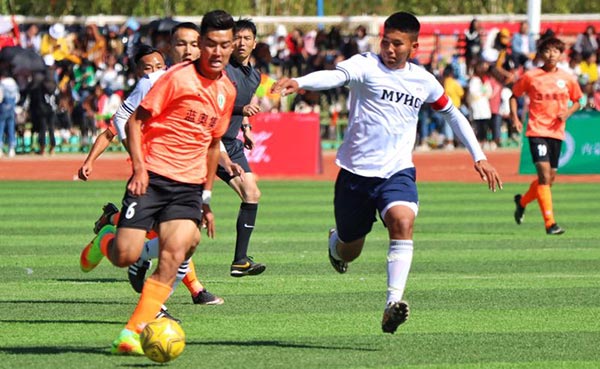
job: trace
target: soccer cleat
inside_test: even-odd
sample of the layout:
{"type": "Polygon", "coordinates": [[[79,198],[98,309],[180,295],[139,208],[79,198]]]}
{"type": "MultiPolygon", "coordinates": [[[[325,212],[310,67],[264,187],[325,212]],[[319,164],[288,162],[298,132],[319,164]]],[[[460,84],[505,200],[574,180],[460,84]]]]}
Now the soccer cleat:
{"type": "Polygon", "coordinates": [[[514,213],[514,217],[517,224],[521,224],[524,218],[525,207],[523,207],[520,203],[521,197],[523,197],[519,194],[518,194],[514,196],[514,200],[516,208],[514,213]]]}
{"type": "Polygon", "coordinates": [[[163,317],[174,321],[180,324],[181,324],[181,320],[173,316],[168,312],[167,308],[163,305],[160,310],[158,314],[156,315],[156,319],[161,318],[163,317]]]}
{"type": "Polygon", "coordinates": [[[408,319],[409,313],[409,307],[407,302],[403,301],[393,303],[389,303],[384,311],[382,322],[382,329],[384,333],[389,333],[394,334],[398,327],[408,319]]]}
{"type": "Polygon", "coordinates": [[[555,223],[550,226],[551,227],[546,228],[546,233],[549,235],[560,235],[566,232],[565,231],[564,229],[563,229],[555,223]]]}
{"type": "Polygon", "coordinates": [[[111,203],[107,203],[107,204],[103,206],[103,213],[95,223],[93,231],[97,235],[101,229],[106,225],[111,224],[111,219],[113,215],[119,212],[119,210],[115,204],[111,203]]]}
{"type": "Polygon", "coordinates": [[[111,353],[115,355],[144,355],[140,342],[139,334],[123,328],[118,338],[112,343],[111,353]]]}
{"type": "Polygon", "coordinates": [[[148,260],[142,261],[140,258],[137,262],[129,266],[128,271],[128,278],[131,286],[136,292],[141,293],[143,288],[147,271],[151,268],[152,264],[152,260],[148,260]],[[138,264],[141,262],[141,265],[138,264]]]}
{"type": "Polygon", "coordinates": [[[101,251],[100,246],[100,241],[102,237],[108,233],[115,233],[115,226],[111,225],[107,225],[103,227],[96,237],[82,250],[80,257],[80,266],[82,271],[87,273],[94,269],[102,260],[104,256],[101,251]]]}
{"type": "Polygon", "coordinates": [[[221,305],[224,303],[224,299],[220,297],[216,296],[204,289],[194,296],[192,296],[192,299],[194,304],[205,305],[221,305]]]}
{"type": "MultiPolygon", "coordinates": [[[[328,244],[328,252],[329,260],[332,266],[337,272],[341,274],[346,273],[348,267],[348,263],[344,261],[335,259],[331,253],[331,249],[330,251],[329,246],[328,244]]],[[[333,228],[329,230],[329,234],[328,241],[331,237],[331,236],[335,230],[333,228]]]]}
{"type": "Polygon", "coordinates": [[[241,261],[233,263],[230,268],[230,275],[233,277],[241,277],[249,275],[258,275],[264,272],[266,268],[266,265],[259,263],[254,262],[252,258],[247,256],[246,258],[241,261]]]}

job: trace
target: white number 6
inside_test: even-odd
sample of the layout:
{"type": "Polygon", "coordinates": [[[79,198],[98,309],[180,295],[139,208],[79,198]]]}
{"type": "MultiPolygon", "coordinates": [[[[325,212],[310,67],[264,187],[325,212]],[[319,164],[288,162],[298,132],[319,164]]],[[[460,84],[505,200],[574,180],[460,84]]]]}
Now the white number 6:
{"type": "Polygon", "coordinates": [[[126,214],[125,215],[126,219],[130,219],[134,217],[135,213],[135,206],[137,206],[137,202],[132,202],[127,208],[126,214]]]}

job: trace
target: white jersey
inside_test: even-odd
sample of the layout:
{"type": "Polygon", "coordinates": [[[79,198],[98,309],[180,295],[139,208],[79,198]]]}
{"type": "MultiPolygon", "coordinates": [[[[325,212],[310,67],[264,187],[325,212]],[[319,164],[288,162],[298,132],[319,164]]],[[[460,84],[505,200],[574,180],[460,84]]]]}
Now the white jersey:
{"type": "Polygon", "coordinates": [[[336,69],[343,72],[346,76],[347,84],[350,89],[349,108],[349,125],[342,144],[338,151],[336,161],[337,165],[355,174],[367,177],[388,178],[398,171],[414,166],[412,159],[412,151],[415,143],[419,109],[423,103],[435,103],[444,96],[444,89],[432,74],[412,63],[407,63],[403,69],[391,70],[385,66],[378,55],[371,52],[357,55],[338,64],[336,69]]]}
{"type": "Polygon", "coordinates": [[[117,131],[119,137],[121,141],[125,140],[127,135],[126,136],[125,126],[129,118],[138,107],[146,95],[158,78],[162,76],[167,70],[159,70],[146,75],[140,79],[134,89],[125,101],[121,105],[113,117],[113,123],[117,131]]]}

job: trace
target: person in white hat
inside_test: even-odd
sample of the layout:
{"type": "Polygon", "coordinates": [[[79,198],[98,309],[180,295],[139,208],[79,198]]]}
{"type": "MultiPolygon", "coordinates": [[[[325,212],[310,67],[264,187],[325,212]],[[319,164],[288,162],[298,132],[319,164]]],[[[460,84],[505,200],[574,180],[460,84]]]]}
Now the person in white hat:
{"type": "Polygon", "coordinates": [[[56,62],[66,59],[77,64],[81,63],[81,59],[75,55],[71,49],[67,40],[67,31],[65,27],[62,23],[56,23],[49,28],[48,33],[43,35],[40,47],[40,54],[44,57],[49,54],[56,62]]]}

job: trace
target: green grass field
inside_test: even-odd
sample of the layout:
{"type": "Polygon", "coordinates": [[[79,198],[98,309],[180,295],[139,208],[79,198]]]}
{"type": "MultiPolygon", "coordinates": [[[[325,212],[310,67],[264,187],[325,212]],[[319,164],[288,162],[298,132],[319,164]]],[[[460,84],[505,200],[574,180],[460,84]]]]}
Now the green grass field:
{"type": "MultiPolygon", "coordinates": [[[[326,234],[332,223],[332,182],[260,182],[263,194],[250,254],[269,266],[262,276],[233,279],[228,274],[233,251],[235,220],[240,200],[220,182],[215,189],[212,201],[217,223],[217,239],[204,239],[195,256],[198,274],[210,290],[226,299],[223,306],[194,306],[186,289],[182,285],[167,303],[171,312],[182,320],[188,343],[183,355],[168,366],[174,368],[535,368],[600,368],[600,197],[597,184],[557,184],[553,190],[557,220],[568,232],[561,236],[546,236],[537,204],[530,205],[523,226],[514,225],[512,195],[527,188],[525,184],[507,184],[502,192],[490,193],[483,184],[420,183],[421,208],[415,230],[415,255],[405,297],[411,304],[411,319],[392,336],[381,333],[380,322],[385,300],[387,235],[380,222],[376,223],[362,255],[343,276],[334,272],[326,257],[326,234]]],[[[158,366],[144,357],[113,357],[108,349],[134,308],[138,298],[128,284],[125,270],[115,268],[105,261],[87,275],[78,269],[79,250],[91,239],[93,225],[105,201],[121,202],[124,182],[0,182],[0,312],[0,368],[134,368],[158,366]]]]}

